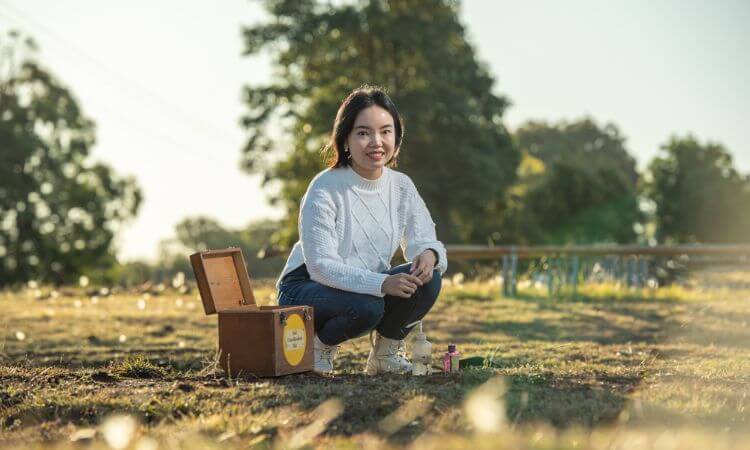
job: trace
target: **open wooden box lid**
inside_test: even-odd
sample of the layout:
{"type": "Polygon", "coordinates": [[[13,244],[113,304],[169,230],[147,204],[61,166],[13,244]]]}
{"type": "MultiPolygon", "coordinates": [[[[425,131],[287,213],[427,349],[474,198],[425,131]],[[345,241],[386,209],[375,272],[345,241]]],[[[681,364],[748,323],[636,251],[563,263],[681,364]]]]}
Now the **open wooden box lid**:
{"type": "Polygon", "coordinates": [[[249,277],[241,250],[238,246],[226,249],[203,251],[190,256],[191,263],[195,274],[197,283],[206,315],[229,310],[235,310],[245,307],[253,308],[257,307],[252,290],[249,277]]]}

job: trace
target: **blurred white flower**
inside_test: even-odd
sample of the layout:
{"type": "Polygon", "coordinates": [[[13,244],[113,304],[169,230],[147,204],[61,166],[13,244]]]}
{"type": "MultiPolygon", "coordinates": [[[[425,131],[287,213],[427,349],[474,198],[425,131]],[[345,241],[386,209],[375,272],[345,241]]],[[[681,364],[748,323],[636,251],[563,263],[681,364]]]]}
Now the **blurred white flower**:
{"type": "Polygon", "coordinates": [[[81,428],[72,433],[69,438],[71,442],[90,441],[95,437],[96,433],[96,429],[90,428],[81,428]]]}
{"type": "Polygon", "coordinates": [[[189,309],[191,310],[195,308],[195,304],[194,302],[190,302],[186,304],[187,309],[189,309]]]}
{"type": "Polygon", "coordinates": [[[89,278],[86,276],[81,276],[79,279],[79,284],[81,287],[85,287],[89,285],[89,278]]]}
{"type": "Polygon", "coordinates": [[[186,345],[185,341],[179,341],[178,343],[178,347],[181,348],[185,348],[186,346],[186,345]]]}
{"type": "Polygon", "coordinates": [[[237,433],[233,431],[229,430],[223,433],[217,438],[217,442],[223,442],[236,437],[237,433]]]}
{"type": "Polygon", "coordinates": [[[37,281],[32,280],[27,283],[29,289],[37,289],[39,285],[37,281]]]}
{"type": "Polygon", "coordinates": [[[417,396],[405,402],[394,411],[379,422],[378,426],[378,430],[386,436],[390,436],[419,418],[425,414],[429,410],[432,403],[427,397],[417,396]]]}
{"type": "Polygon", "coordinates": [[[97,296],[93,296],[90,298],[90,302],[93,304],[97,304],[99,300],[99,297],[97,296]]]}
{"type": "Polygon", "coordinates": [[[183,306],[183,302],[184,303],[182,298],[178,298],[175,300],[175,304],[178,308],[183,306]]]}
{"type": "Polygon", "coordinates": [[[139,300],[138,298],[137,305],[138,309],[143,310],[144,310],[146,306],[146,302],[145,299],[141,298],[139,300]]]}
{"type": "Polygon", "coordinates": [[[74,302],[74,307],[77,308],[81,308],[82,304],[81,300],[76,299],[74,302]]]}
{"type": "Polygon", "coordinates": [[[452,283],[455,285],[461,285],[464,281],[465,277],[464,274],[459,272],[459,273],[454,274],[452,278],[452,283]]]}
{"type": "Polygon", "coordinates": [[[60,294],[59,293],[57,290],[52,290],[50,293],[51,298],[55,299],[59,297],[60,294]]]}
{"type": "Polygon", "coordinates": [[[26,335],[22,330],[21,332],[20,330],[15,332],[15,336],[17,340],[21,341],[25,340],[26,336],[26,335]]]}
{"type": "Polygon", "coordinates": [[[127,341],[127,336],[123,334],[121,334],[118,339],[119,341],[119,342],[123,343],[127,341]]]}
{"type": "Polygon", "coordinates": [[[469,394],[464,403],[464,409],[469,421],[478,432],[489,433],[499,432],[504,426],[506,422],[505,408],[503,397],[505,390],[505,383],[502,377],[495,377],[477,388],[469,394]]]}
{"type": "Polygon", "coordinates": [[[313,411],[312,416],[316,419],[308,425],[294,431],[290,438],[285,442],[280,442],[282,448],[296,449],[307,445],[327,429],[328,424],[338,417],[343,411],[343,405],[340,399],[334,398],[325,401],[321,404],[313,411]]]}
{"type": "Polygon", "coordinates": [[[117,450],[126,448],[130,443],[134,436],[138,425],[135,419],[128,415],[115,415],[106,419],[101,426],[101,431],[105,440],[110,447],[117,450]]]}
{"type": "Polygon", "coordinates": [[[174,277],[172,280],[172,287],[176,289],[180,287],[184,284],[185,280],[185,274],[182,272],[178,272],[174,277]]]}

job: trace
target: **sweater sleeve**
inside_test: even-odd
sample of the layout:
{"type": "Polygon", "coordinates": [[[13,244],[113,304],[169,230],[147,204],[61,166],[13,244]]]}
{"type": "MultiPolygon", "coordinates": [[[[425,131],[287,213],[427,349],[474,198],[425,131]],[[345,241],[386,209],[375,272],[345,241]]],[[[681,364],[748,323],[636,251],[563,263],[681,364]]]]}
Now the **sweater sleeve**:
{"type": "Polygon", "coordinates": [[[443,244],[436,239],[435,225],[427,208],[423,200],[412,183],[412,191],[409,199],[408,216],[405,231],[401,241],[401,246],[404,256],[407,261],[412,261],[420,254],[428,249],[432,249],[437,253],[438,257],[436,268],[440,271],[441,275],[447,270],[447,253],[443,244]]]}
{"type": "Polygon", "coordinates": [[[338,253],[339,241],[335,228],[336,212],[336,206],[330,193],[323,188],[312,183],[302,201],[299,220],[299,232],[303,257],[309,273],[312,280],[327,286],[347,291],[381,297],[385,295],[381,290],[382,284],[389,275],[374,272],[369,270],[355,267],[346,264],[338,253]]]}

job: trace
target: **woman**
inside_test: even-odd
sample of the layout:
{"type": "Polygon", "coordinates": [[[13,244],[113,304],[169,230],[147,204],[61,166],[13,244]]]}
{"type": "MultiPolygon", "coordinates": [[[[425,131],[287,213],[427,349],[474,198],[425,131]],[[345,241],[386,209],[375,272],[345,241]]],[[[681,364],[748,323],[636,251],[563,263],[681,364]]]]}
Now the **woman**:
{"type": "Polygon", "coordinates": [[[350,93],[338,109],[330,141],[324,150],[330,154],[329,167],[315,176],[302,200],[299,218],[299,240],[294,246],[277,283],[280,305],[313,305],[316,335],[314,339],[314,371],[325,374],[332,374],[334,358],[340,343],[371,331],[371,349],[364,372],[370,375],[389,372],[409,372],[412,366],[405,355],[404,339],[416,323],[426,315],[436,300],[441,286],[441,276],[447,268],[446,252],[442,243],[436,239],[435,226],[423,201],[409,177],[390,168],[395,167],[403,136],[403,124],[396,107],[381,88],[364,86],[350,93]],[[390,262],[399,244],[408,263],[390,269],[390,262]]]}

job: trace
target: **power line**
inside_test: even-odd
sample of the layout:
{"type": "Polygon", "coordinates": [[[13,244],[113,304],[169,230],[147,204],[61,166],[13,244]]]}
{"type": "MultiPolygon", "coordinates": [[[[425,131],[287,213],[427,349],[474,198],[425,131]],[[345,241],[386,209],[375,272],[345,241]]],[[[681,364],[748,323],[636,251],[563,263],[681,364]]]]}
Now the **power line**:
{"type": "MultiPolygon", "coordinates": [[[[174,104],[135,81],[127,78],[113,70],[96,58],[88,54],[50,28],[30,18],[18,9],[6,4],[1,4],[10,11],[10,17],[17,22],[24,22],[56,41],[70,55],[87,60],[91,64],[113,76],[120,84],[130,90],[138,93],[147,98],[153,103],[160,105],[163,109],[167,109],[181,117],[183,124],[191,130],[198,127],[212,134],[214,137],[229,143],[225,136],[229,133],[201,119],[194,118],[191,114],[186,112],[179,106],[174,104]]],[[[231,146],[236,145],[231,142],[231,146]]],[[[9,11],[5,11],[7,15],[9,11]]]]}

